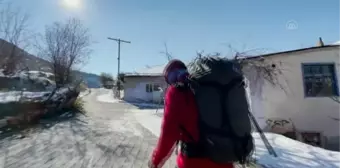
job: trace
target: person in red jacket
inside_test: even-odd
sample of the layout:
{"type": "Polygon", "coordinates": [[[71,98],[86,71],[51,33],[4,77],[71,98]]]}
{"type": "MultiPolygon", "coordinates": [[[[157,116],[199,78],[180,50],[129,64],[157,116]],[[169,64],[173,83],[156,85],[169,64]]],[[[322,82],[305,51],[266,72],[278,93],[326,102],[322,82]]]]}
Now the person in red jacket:
{"type": "MultiPolygon", "coordinates": [[[[178,60],[171,60],[164,70],[165,81],[170,85],[165,96],[165,102],[164,115],[162,120],[161,133],[157,145],[152,154],[151,159],[149,162],[149,168],[161,168],[177,147],[177,142],[181,141],[188,142],[193,139],[198,140],[199,133],[198,128],[198,110],[195,103],[194,96],[190,89],[188,89],[184,86],[185,80],[188,76],[187,69],[184,63],[178,60]],[[185,128],[186,132],[185,134],[181,128],[185,128]],[[189,133],[191,137],[187,137],[189,133]]],[[[233,164],[218,164],[213,162],[207,158],[188,158],[186,155],[179,151],[177,158],[177,164],[178,168],[233,168],[233,164]]]]}

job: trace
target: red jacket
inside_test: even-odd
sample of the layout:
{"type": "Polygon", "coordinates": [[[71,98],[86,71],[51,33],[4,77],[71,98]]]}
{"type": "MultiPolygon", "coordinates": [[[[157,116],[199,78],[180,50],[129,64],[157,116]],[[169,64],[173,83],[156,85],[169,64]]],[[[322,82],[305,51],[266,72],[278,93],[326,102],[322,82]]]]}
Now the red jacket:
{"type": "MultiPolygon", "coordinates": [[[[165,99],[165,107],[160,136],[156,147],[152,155],[152,162],[154,166],[162,167],[165,162],[171,155],[175,147],[176,140],[181,140],[187,142],[191,139],[185,135],[181,134],[181,131],[179,127],[181,125],[188,131],[193,138],[198,139],[198,130],[197,121],[198,113],[197,109],[192,92],[188,90],[189,91],[183,91],[176,88],[172,86],[170,86],[167,91],[165,99]]],[[[188,158],[179,152],[177,159],[177,166],[180,168],[233,168],[233,164],[220,165],[222,164],[217,164],[207,159],[197,158],[188,158]]]]}

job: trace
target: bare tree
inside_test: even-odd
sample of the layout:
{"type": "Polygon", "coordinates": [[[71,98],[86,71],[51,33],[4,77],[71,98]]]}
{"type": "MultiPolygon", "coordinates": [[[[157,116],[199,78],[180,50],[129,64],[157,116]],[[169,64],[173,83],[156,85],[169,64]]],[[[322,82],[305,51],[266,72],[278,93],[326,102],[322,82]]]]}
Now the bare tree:
{"type": "Polygon", "coordinates": [[[91,52],[90,46],[91,44],[89,30],[82,24],[80,20],[76,19],[70,19],[64,23],[60,22],[56,22],[46,27],[45,33],[42,37],[42,45],[39,45],[38,47],[40,51],[39,55],[51,63],[51,68],[53,71],[57,88],[65,85],[72,82],[72,70],[77,66],[86,63],[87,59],[91,52]]]}
{"type": "MultiPolygon", "coordinates": [[[[14,9],[10,3],[0,9],[0,65],[0,69],[3,69],[4,74],[10,74],[14,73],[17,69],[20,62],[22,58],[25,53],[24,49],[26,49],[30,44],[29,40],[33,35],[28,29],[28,15],[21,12],[20,13],[20,9],[14,9]]],[[[6,4],[1,4],[4,5],[6,4]]]]}
{"type": "MultiPolygon", "coordinates": [[[[260,56],[252,57],[252,55],[261,55],[257,53],[263,53],[267,50],[263,49],[255,49],[243,52],[239,52],[234,48],[230,44],[229,47],[230,53],[233,56],[222,56],[222,54],[218,52],[209,54],[204,54],[204,52],[197,52],[196,56],[189,64],[189,66],[194,63],[197,59],[201,59],[205,57],[222,57],[239,62],[245,75],[249,72],[253,72],[250,80],[255,83],[260,83],[259,80],[267,81],[271,85],[276,87],[280,87],[286,93],[286,89],[282,80],[286,81],[282,72],[283,70],[280,65],[283,63],[279,62],[274,62],[265,58],[260,56]]],[[[245,76],[248,78],[250,76],[245,76]]]]}
{"type": "Polygon", "coordinates": [[[104,88],[109,88],[113,86],[114,80],[113,76],[109,73],[104,73],[104,72],[100,74],[100,81],[101,83],[104,88]]]}
{"type": "Polygon", "coordinates": [[[164,45],[165,51],[162,51],[161,54],[164,54],[167,60],[169,61],[173,59],[173,58],[172,54],[168,52],[168,50],[167,43],[164,43],[164,45]]]}
{"type": "Polygon", "coordinates": [[[281,66],[282,62],[274,62],[263,57],[259,57],[253,58],[246,56],[241,56],[243,55],[238,53],[234,58],[234,60],[238,61],[241,65],[242,66],[242,70],[245,74],[248,72],[252,71],[252,80],[254,83],[258,83],[257,79],[258,80],[263,80],[267,82],[271,85],[275,87],[279,87],[282,91],[286,92],[287,91],[285,85],[284,87],[284,83],[286,83],[286,80],[283,75],[281,66]],[[285,82],[281,81],[284,80],[285,82]]]}
{"type": "MultiPolygon", "coordinates": [[[[287,92],[286,87],[284,86],[287,82],[283,74],[284,69],[282,67],[282,62],[274,62],[270,60],[260,56],[259,55],[267,53],[270,50],[264,48],[256,49],[240,52],[236,49],[231,46],[233,45],[228,45],[229,52],[227,56],[223,56],[222,54],[218,52],[205,54],[204,51],[197,52],[193,60],[189,62],[188,66],[192,65],[196,60],[201,59],[205,57],[224,57],[239,62],[245,75],[249,72],[253,72],[250,80],[255,83],[262,83],[258,81],[260,80],[265,81],[274,87],[278,87],[285,92],[287,92]],[[255,55],[257,57],[251,57],[255,55]]],[[[174,59],[171,53],[169,53],[166,43],[164,43],[165,51],[160,53],[164,54],[168,60],[174,59]]],[[[243,45],[243,51],[246,47],[246,45],[243,45]]],[[[245,77],[250,78],[250,75],[245,77]]]]}

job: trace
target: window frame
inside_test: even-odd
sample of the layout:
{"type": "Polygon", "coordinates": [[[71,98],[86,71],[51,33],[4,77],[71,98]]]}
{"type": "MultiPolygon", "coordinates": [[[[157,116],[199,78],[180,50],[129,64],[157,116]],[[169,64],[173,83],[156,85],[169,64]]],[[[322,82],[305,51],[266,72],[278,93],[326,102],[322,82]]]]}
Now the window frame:
{"type": "Polygon", "coordinates": [[[145,87],[146,91],[145,89],[146,93],[152,93],[152,84],[148,83],[145,85],[145,87]]]}
{"type": "Polygon", "coordinates": [[[157,86],[161,87],[161,84],[157,83],[148,83],[145,85],[146,93],[151,93],[155,92],[154,86],[155,88],[156,84],[157,86]]]}
{"type": "Polygon", "coordinates": [[[339,88],[338,81],[337,70],[336,63],[332,62],[321,62],[317,63],[301,63],[302,79],[303,91],[305,99],[306,98],[319,98],[330,97],[339,96],[339,88]],[[325,66],[323,65],[333,66],[332,72],[332,79],[334,82],[334,95],[326,96],[308,96],[306,92],[305,77],[305,71],[304,73],[305,68],[304,67],[309,65],[312,66],[325,66]]]}

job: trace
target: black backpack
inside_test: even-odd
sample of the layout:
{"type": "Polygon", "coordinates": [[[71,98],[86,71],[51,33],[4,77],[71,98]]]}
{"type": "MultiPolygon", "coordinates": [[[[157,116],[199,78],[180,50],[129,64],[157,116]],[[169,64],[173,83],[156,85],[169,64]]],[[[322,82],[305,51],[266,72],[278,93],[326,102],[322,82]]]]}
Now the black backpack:
{"type": "MultiPolygon", "coordinates": [[[[183,154],[189,157],[201,157],[208,158],[217,163],[231,163],[238,162],[243,165],[249,158],[254,148],[253,138],[251,132],[251,122],[249,117],[250,109],[246,93],[244,77],[242,73],[240,65],[235,61],[217,57],[203,57],[195,60],[188,68],[190,75],[188,81],[188,85],[194,94],[199,112],[199,119],[198,123],[199,129],[199,141],[193,142],[188,143],[180,142],[181,150],[183,154]]],[[[189,133],[182,127],[181,128],[183,133],[191,137],[189,133]]]]}

